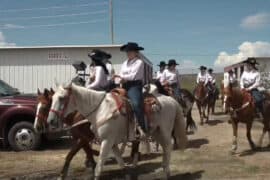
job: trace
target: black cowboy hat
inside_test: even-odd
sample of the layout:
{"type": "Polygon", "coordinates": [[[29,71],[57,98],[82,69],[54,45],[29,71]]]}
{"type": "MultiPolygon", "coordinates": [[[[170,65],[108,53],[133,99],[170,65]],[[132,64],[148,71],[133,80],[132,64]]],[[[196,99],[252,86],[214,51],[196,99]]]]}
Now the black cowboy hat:
{"type": "Polygon", "coordinates": [[[208,72],[213,72],[213,70],[214,69],[210,68],[209,67],[208,72]]]}
{"type": "Polygon", "coordinates": [[[103,51],[98,49],[95,49],[91,51],[88,55],[88,57],[91,57],[89,58],[97,60],[110,59],[111,57],[111,55],[103,51]]]}
{"type": "Polygon", "coordinates": [[[166,66],[167,65],[164,61],[160,61],[160,64],[157,66],[163,67],[161,66],[166,66]]]}
{"type": "Polygon", "coordinates": [[[250,64],[254,66],[256,65],[260,65],[259,64],[254,57],[249,57],[248,59],[243,62],[249,64],[250,64]]]}
{"type": "Polygon", "coordinates": [[[208,69],[204,66],[200,66],[199,69],[201,70],[205,70],[208,69]]]}
{"type": "Polygon", "coordinates": [[[170,59],[168,62],[168,66],[176,65],[180,65],[178,63],[177,64],[175,59],[170,59]]]}
{"type": "Polygon", "coordinates": [[[128,43],[123,45],[123,46],[120,47],[120,50],[123,51],[127,52],[130,51],[137,51],[144,50],[144,48],[139,46],[137,43],[133,42],[128,42],[128,43]]]}

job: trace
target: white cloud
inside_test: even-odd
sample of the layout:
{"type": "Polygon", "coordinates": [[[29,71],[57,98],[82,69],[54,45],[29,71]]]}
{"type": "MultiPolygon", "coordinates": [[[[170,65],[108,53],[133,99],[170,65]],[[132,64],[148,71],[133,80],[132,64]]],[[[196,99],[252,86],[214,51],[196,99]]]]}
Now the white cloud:
{"type": "Polygon", "coordinates": [[[219,67],[228,65],[236,63],[244,60],[248,58],[249,57],[263,57],[270,56],[270,43],[268,42],[257,41],[255,42],[244,42],[238,47],[239,51],[238,53],[234,54],[229,54],[226,52],[220,52],[214,64],[215,66],[219,67]]]}
{"type": "Polygon", "coordinates": [[[10,43],[6,42],[4,34],[0,31],[0,47],[9,46],[16,46],[16,44],[14,43],[10,43]]]}
{"type": "Polygon", "coordinates": [[[270,21],[270,13],[256,13],[258,14],[248,16],[243,19],[240,25],[242,27],[248,29],[258,29],[266,26],[269,25],[270,21]]]}

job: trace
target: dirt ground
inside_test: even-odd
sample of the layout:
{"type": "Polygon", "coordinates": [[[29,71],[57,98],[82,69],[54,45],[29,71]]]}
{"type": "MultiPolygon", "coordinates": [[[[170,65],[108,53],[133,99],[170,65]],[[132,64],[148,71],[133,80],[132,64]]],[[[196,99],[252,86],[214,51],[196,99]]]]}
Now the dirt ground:
{"type": "MultiPolygon", "coordinates": [[[[228,116],[221,114],[217,106],[217,113],[220,115],[212,115],[209,123],[202,126],[198,125],[198,130],[194,133],[189,135],[189,143],[188,148],[184,151],[173,151],[171,161],[171,179],[263,179],[270,179],[270,174],[269,170],[270,164],[270,149],[266,148],[256,151],[251,151],[245,136],[245,125],[241,124],[239,128],[239,147],[236,155],[230,155],[229,151],[231,146],[232,138],[232,130],[231,125],[227,123],[228,116]]],[[[68,150],[69,144],[63,141],[58,141],[52,142],[44,147],[45,150],[26,152],[0,152],[0,179],[56,179],[64,162],[65,156],[68,150]]],[[[143,159],[137,168],[131,168],[124,171],[120,169],[118,165],[113,161],[106,162],[102,179],[145,179],[149,180],[154,179],[162,179],[163,175],[160,162],[161,162],[160,152],[154,152],[149,155],[143,155],[143,159]]],[[[84,162],[85,156],[81,150],[72,162],[69,173],[69,179],[89,179],[92,170],[84,168],[84,162]]],[[[252,134],[256,144],[262,129],[262,124],[259,122],[254,122],[252,134]]],[[[199,122],[198,113],[195,108],[193,115],[197,123],[199,122]]],[[[268,144],[268,136],[265,136],[264,147],[268,144]]]]}

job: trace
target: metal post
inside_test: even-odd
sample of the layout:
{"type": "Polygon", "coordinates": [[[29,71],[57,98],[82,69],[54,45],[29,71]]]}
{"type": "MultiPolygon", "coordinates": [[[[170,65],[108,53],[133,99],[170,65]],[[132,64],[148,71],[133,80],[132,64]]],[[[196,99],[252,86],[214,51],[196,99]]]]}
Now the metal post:
{"type": "Polygon", "coordinates": [[[111,39],[111,43],[114,44],[114,34],[113,19],[113,4],[112,0],[108,0],[110,1],[110,25],[111,39]]]}

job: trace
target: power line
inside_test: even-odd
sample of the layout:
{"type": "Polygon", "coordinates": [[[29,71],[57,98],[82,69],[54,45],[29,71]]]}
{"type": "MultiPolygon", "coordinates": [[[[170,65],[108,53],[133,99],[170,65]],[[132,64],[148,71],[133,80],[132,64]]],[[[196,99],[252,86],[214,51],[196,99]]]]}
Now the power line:
{"type": "Polygon", "coordinates": [[[79,16],[83,16],[93,14],[104,14],[108,12],[105,10],[100,10],[102,11],[88,12],[78,13],[68,14],[52,15],[46,16],[42,16],[26,17],[20,17],[8,18],[0,19],[0,21],[18,20],[24,20],[39,19],[53,18],[62,17],[68,17],[79,16]]]}
{"type": "Polygon", "coordinates": [[[50,24],[34,25],[27,26],[17,25],[13,25],[15,26],[9,25],[5,27],[5,26],[0,27],[0,29],[26,29],[31,28],[48,27],[54,27],[61,26],[70,25],[87,24],[94,23],[103,22],[107,20],[108,19],[99,19],[95,20],[89,21],[71,22],[63,23],[54,24],[50,24]]]}
{"type": "Polygon", "coordinates": [[[41,10],[57,9],[62,9],[76,7],[82,7],[93,6],[97,6],[108,5],[108,3],[106,2],[102,2],[100,3],[90,3],[77,5],[63,6],[53,6],[49,7],[33,8],[17,9],[10,9],[0,10],[0,12],[17,12],[26,11],[41,10]]]}

